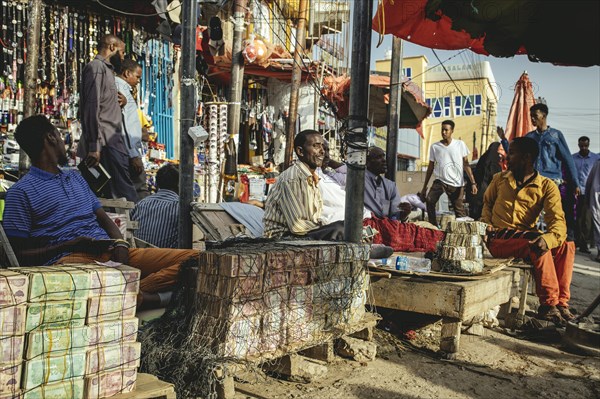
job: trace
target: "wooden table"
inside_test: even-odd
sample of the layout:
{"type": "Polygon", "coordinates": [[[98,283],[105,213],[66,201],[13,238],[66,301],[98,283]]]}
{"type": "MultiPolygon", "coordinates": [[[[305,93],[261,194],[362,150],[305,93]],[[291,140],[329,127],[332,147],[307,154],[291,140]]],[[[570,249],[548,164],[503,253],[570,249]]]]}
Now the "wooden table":
{"type": "Polygon", "coordinates": [[[515,271],[503,270],[474,280],[466,281],[451,281],[419,277],[409,277],[394,276],[390,278],[373,278],[371,284],[371,294],[377,307],[383,307],[397,310],[414,312],[443,317],[440,350],[452,358],[458,353],[462,322],[466,321],[510,300],[513,281],[515,271]]]}
{"type": "Polygon", "coordinates": [[[152,375],[143,373],[138,373],[135,390],[129,393],[118,394],[110,398],[115,399],[149,399],[153,398],[170,399],[175,399],[176,395],[173,384],[161,381],[156,377],[152,375]]]}

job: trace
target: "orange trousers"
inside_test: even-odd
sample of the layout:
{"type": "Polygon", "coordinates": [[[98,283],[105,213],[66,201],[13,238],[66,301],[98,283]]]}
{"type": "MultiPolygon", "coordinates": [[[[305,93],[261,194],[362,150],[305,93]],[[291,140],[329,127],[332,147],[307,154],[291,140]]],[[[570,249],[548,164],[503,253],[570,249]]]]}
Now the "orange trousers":
{"type": "Polygon", "coordinates": [[[575,246],[574,242],[565,242],[560,246],[546,252],[539,256],[529,249],[529,240],[521,238],[512,238],[508,239],[491,239],[487,246],[490,252],[494,257],[503,258],[512,257],[526,259],[530,259],[534,267],[534,275],[536,283],[536,291],[541,304],[552,305],[568,306],[568,302],[570,298],[570,286],[572,278],[575,253],[575,246]]]}
{"type": "MultiPolygon", "coordinates": [[[[199,257],[199,250],[160,248],[131,248],[129,251],[129,260],[128,265],[141,271],[140,291],[148,293],[155,293],[169,290],[176,282],[181,263],[193,257],[199,257]]],[[[111,252],[106,252],[98,255],[85,253],[73,253],[58,260],[55,264],[92,263],[96,261],[103,262],[110,260],[111,252]]]]}

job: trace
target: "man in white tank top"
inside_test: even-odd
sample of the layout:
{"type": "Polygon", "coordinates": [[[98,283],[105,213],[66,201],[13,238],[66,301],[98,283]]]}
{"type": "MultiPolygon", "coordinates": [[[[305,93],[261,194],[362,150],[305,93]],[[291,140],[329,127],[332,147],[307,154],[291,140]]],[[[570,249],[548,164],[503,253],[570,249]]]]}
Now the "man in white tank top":
{"type": "Polygon", "coordinates": [[[450,120],[442,121],[442,140],[433,144],[430,149],[429,163],[423,188],[419,195],[426,202],[429,221],[434,225],[438,225],[436,217],[436,205],[441,195],[445,192],[453,206],[456,217],[464,217],[466,214],[463,203],[463,188],[465,183],[463,177],[463,172],[466,172],[470,181],[469,184],[472,195],[477,195],[477,186],[468,161],[469,150],[466,145],[462,140],[452,139],[452,134],[455,126],[454,122],[450,120]],[[427,187],[432,174],[436,175],[428,194],[427,187]]]}

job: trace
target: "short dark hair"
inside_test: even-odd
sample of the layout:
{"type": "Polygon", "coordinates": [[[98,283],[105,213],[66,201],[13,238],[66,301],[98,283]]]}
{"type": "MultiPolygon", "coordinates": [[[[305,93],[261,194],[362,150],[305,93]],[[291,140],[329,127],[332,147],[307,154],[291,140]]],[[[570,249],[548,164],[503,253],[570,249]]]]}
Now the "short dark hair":
{"type": "Polygon", "coordinates": [[[451,120],[446,120],[442,122],[442,125],[450,125],[453,131],[455,127],[455,123],[451,120]]]}
{"type": "Polygon", "coordinates": [[[142,67],[135,61],[131,59],[127,58],[121,63],[120,74],[124,74],[125,71],[135,72],[137,69],[142,67]]]}
{"type": "Polygon", "coordinates": [[[585,136],[581,136],[578,140],[578,142],[581,141],[588,141],[588,142],[590,141],[589,137],[585,136]]]}
{"type": "Polygon", "coordinates": [[[44,138],[46,134],[54,131],[55,127],[48,119],[46,116],[40,114],[31,116],[24,119],[20,122],[15,131],[14,136],[21,149],[23,149],[32,160],[38,160],[44,147],[44,138]]]}
{"type": "Polygon", "coordinates": [[[529,137],[519,137],[512,140],[510,146],[516,146],[519,150],[519,151],[523,153],[528,154],[532,157],[532,162],[536,160],[539,154],[539,146],[536,140],[529,137]]]}
{"type": "Polygon", "coordinates": [[[103,36],[99,39],[98,46],[98,50],[101,50],[107,48],[112,44],[118,45],[122,41],[120,38],[113,34],[107,34],[103,36]]]}
{"type": "Polygon", "coordinates": [[[294,141],[294,148],[301,147],[303,147],[307,140],[308,136],[315,135],[321,135],[321,133],[315,130],[308,129],[302,131],[295,136],[294,141]]]}
{"type": "Polygon", "coordinates": [[[164,189],[176,192],[177,194],[179,191],[179,171],[178,167],[170,163],[167,163],[158,170],[156,174],[156,181],[158,189],[164,189]]]}
{"type": "Polygon", "coordinates": [[[530,107],[530,114],[532,114],[536,111],[538,110],[542,112],[544,115],[548,115],[549,111],[548,106],[545,104],[541,103],[537,103],[530,107]]]}

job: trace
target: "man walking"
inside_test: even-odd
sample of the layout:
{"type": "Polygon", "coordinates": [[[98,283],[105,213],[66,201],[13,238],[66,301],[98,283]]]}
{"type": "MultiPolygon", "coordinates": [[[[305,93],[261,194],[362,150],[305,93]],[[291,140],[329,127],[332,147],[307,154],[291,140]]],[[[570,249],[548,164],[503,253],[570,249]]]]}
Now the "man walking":
{"type": "Polygon", "coordinates": [[[594,153],[589,150],[590,140],[587,136],[583,136],[578,139],[579,152],[572,154],[573,159],[578,173],[578,177],[580,185],[580,194],[577,200],[576,215],[575,242],[580,251],[589,255],[588,243],[591,237],[591,228],[590,223],[591,217],[588,204],[588,198],[585,185],[591,170],[596,160],[600,158],[599,155],[594,153]]]}
{"type": "Polygon", "coordinates": [[[431,224],[437,227],[436,205],[441,195],[446,193],[453,206],[456,217],[462,217],[466,216],[463,200],[464,172],[468,175],[472,195],[477,195],[477,185],[467,158],[469,151],[466,145],[462,140],[452,139],[455,123],[450,120],[442,121],[442,140],[433,144],[430,149],[429,163],[423,188],[420,194],[421,199],[426,201],[428,217],[431,224]],[[435,179],[427,195],[427,186],[432,175],[435,174],[435,179]]]}
{"type": "Polygon", "coordinates": [[[123,197],[130,201],[137,202],[137,195],[129,173],[129,157],[122,133],[122,119],[113,69],[120,65],[124,57],[125,44],[116,36],[110,34],[102,37],[99,42],[98,53],[94,59],[84,67],[82,74],[81,93],[82,136],[78,149],[78,155],[88,167],[94,167],[101,163],[111,176],[108,187],[110,192],[102,193],[108,197],[118,198],[123,197]]]}

